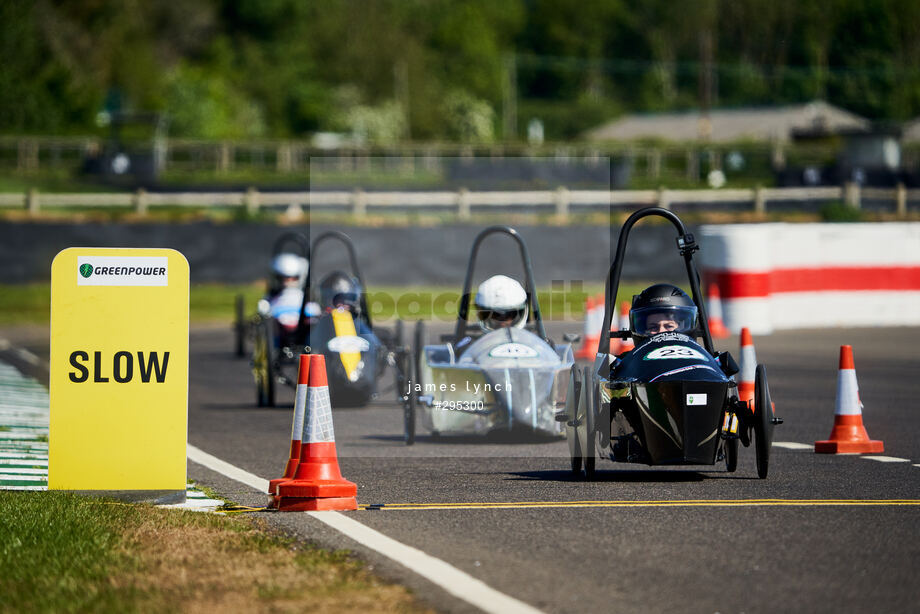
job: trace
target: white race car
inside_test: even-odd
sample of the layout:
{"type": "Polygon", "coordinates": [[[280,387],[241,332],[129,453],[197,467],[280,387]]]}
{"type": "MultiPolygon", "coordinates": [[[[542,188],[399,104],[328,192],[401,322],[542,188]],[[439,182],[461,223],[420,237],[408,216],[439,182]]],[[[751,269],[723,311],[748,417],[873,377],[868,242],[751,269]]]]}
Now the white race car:
{"type": "Polygon", "coordinates": [[[482,231],[474,240],[465,280],[454,334],[445,336],[442,344],[427,345],[424,322],[417,322],[414,347],[409,354],[409,361],[415,364],[404,370],[415,380],[405,382],[405,442],[411,445],[415,440],[416,413],[420,414],[421,425],[434,435],[479,435],[499,430],[528,432],[546,435],[563,435],[565,426],[555,416],[564,408],[566,388],[574,361],[570,343],[556,345],[546,335],[537,298],[530,259],[525,243],[517,231],[507,226],[493,226],[482,231]],[[481,242],[491,234],[505,234],[517,243],[525,271],[526,311],[518,325],[487,330],[468,322],[472,282],[476,258],[481,242]]]}

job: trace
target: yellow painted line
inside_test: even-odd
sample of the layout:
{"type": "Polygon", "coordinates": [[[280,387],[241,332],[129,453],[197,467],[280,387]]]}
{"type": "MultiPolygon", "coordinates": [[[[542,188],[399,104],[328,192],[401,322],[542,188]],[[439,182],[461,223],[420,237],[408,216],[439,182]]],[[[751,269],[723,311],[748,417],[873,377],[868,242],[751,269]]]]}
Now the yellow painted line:
{"type": "Polygon", "coordinates": [[[415,503],[371,504],[359,505],[359,509],[373,511],[410,510],[487,509],[556,508],[587,508],[591,507],[614,508],[647,507],[742,507],[779,506],[920,506],[920,499],[720,499],[706,500],[691,500],[602,501],[564,501],[480,502],[436,503],[415,503]]]}

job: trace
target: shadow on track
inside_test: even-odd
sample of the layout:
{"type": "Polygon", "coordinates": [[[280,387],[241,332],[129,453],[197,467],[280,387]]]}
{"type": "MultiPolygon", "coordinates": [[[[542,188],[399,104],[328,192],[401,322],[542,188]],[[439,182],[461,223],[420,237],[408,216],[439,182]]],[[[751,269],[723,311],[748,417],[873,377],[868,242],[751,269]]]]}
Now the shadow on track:
{"type": "MultiPolygon", "coordinates": [[[[653,470],[643,471],[639,470],[611,471],[603,471],[597,470],[593,482],[627,482],[631,483],[644,482],[659,482],[663,483],[688,482],[700,482],[711,477],[695,471],[671,471],[653,470]]],[[[568,482],[584,482],[582,475],[574,474],[569,470],[543,470],[512,473],[506,480],[513,481],[545,481],[568,482]]]]}
{"type": "MultiPolygon", "coordinates": [[[[531,432],[518,432],[497,431],[484,435],[465,435],[453,436],[431,435],[416,435],[415,445],[424,444],[437,444],[486,445],[502,444],[513,445],[526,445],[558,443],[563,440],[557,437],[535,434],[531,432]]],[[[403,441],[403,435],[367,435],[362,438],[366,440],[389,441],[403,441]]]]}
{"type": "MultiPolygon", "coordinates": [[[[757,476],[748,476],[721,472],[713,474],[681,469],[667,470],[653,469],[655,470],[613,470],[607,471],[597,470],[592,482],[637,483],[677,483],[700,482],[706,480],[758,480],[757,476]]],[[[587,482],[581,474],[573,474],[568,468],[558,470],[549,470],[518,472],[512,473],[505,479],[509,481],[544,481],[567,482],[587,482]]]]}

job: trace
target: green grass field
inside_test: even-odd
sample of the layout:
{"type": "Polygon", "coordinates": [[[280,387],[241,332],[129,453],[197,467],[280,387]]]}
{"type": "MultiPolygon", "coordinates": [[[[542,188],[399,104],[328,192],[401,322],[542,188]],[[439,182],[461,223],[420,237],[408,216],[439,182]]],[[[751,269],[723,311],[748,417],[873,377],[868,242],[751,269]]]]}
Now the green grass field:
{"type": "MultiPolygon", "coordinates": [[[[418,319],[451,321],[456,317],[459,290],[455,287],[424,286],[420,287],[378,287],[368,293],[368,307],[374,321],[391,321],[397,319],[414,320],[418,319]]],[[[233,322],[235,296],[243,294],[246,314],[255,313],[256,302],[264,295],[264,284],[257,283],[245,285],[229,285],[209,284],[193,285],[190,294],[190,320],[194,324],[233,322]]],[[[0,326],[23,324],[47,325],[50,315],[50,284],[0,285],[0,326]]],[[[604,293],[601,284],[577,285],[537,289],[543,317],[546,321],[561,320],[581,320],[584,315],[584,304],[586,296],[604,293]]],[[[632,282],[621,284],[618,301],[628,300],[648,284],[632,282]]]]}

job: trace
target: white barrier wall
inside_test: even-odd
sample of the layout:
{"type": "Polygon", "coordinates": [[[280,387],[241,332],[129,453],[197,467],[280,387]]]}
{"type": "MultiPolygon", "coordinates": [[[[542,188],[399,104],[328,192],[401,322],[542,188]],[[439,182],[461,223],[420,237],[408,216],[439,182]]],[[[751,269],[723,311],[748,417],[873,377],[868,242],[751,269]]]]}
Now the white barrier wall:
{"type": "Polygon", "coordinates": [[[863,224],[747,224],[702,226],[699,233],[705,284],[718,283],[721,296],[725,325],[734,332],[747,325],[755,335],[778,329],[853,326],[881,326],[920,325],[920,223],[867,223],[863,224]]]}

